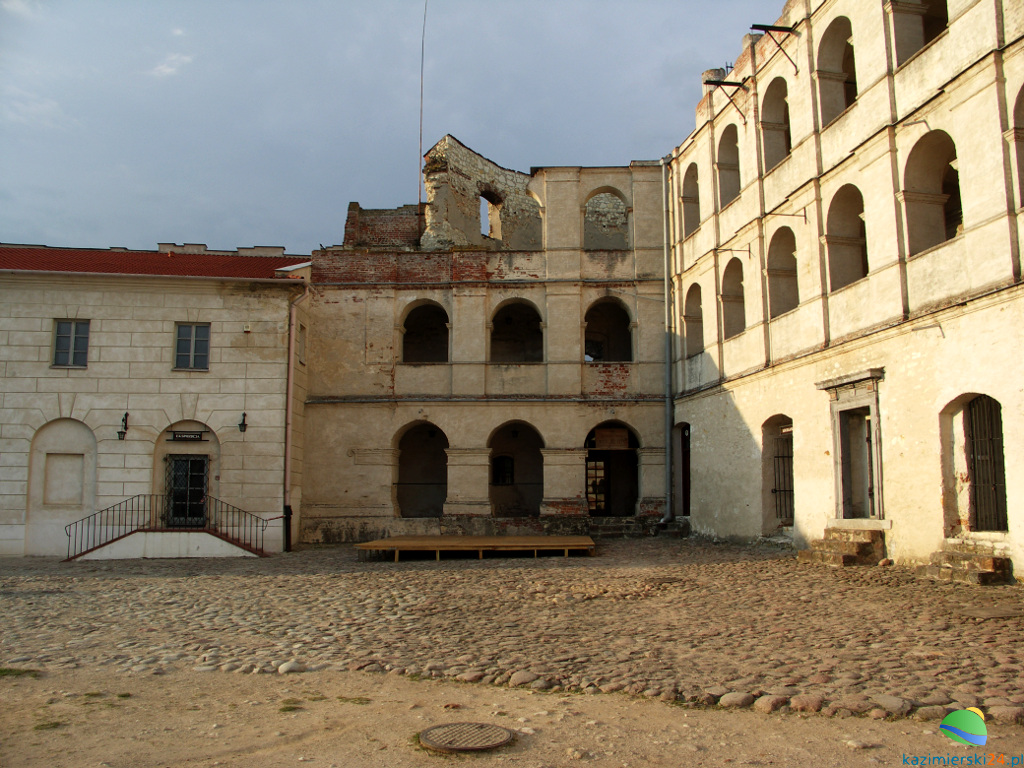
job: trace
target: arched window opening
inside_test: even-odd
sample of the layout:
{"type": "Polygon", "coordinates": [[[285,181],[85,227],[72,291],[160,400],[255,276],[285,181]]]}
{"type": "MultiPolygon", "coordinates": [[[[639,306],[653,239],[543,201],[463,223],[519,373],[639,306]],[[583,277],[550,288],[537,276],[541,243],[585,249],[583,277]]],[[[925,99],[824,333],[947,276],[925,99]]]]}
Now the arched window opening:
{"type": "Polygon", "coordinates": [[[590,362],[632,362],[632,344],[629,315],[616,301],[602,301],[590,307],[585,316],[585,361],[590,362]]]}
{"type": "Polygon", "coordinates": [[[770,243],[767,263],[770,317],[773,318],[797,308],[799,301],[795,236],[788,227],[783,227],[775,233],[770,243]]]}
{"type": "Polygon", "coordinates": [[[610,192],[603,192],[593,196],[586,204],[584,215],[584,241],[583,246],[585,250],[626,250],[628,246],[628,213],[626,205],[620,197],[610,192]]]}
{"type": "Polygon", "coordinates": [[[630,428],[616,422],[604,422],[588,434],[585,444],[587,449],[586,468],[586,488],[589,513],[593,516],[632,516],[636,514],[639,495],[639,467],[638,454],[639,442],[630,428]]]}
{"type": "Polygon", "coordinates": [[[948,25],[948,10],[946,0],[927,0],[926,4],[926,10],[922,18],[923,24],[923,44],[926,45],[943,33],[948,25]]]}
{"type": "Polygon", "coordinates": [[[722,209],[739,195],[741,186],[737,128],[733,123],[725,129],[719,142],[717,160],[720,206],[722,209]]]}
{"type": "Polygon", "coordinates": [[[688,237],[700,227],[700,212],[698,169],[695,163],[688,167],[683,180],[682,200],[684,237],[688,237]]]}
{"type": "Polygon", "coordinates": [[[767,420],[762,427],[762,484],[763,534],[770,535],[782,527],[791,527],[794,523],[793,424],[792,419],[785,415],[779,414],[767,420]]]}
{"type": "Polygon", "coordinates": [[[867,276],[869,271],[863,198],[858,189],[852,185],[846,185],[839,190],[833,198],[828,213],[826,229],[826,241],[828,252],[829,276],[829,290],[834,292],[867,276]]]}
{"type": "Polygon", "coordinates": [[[964,395],[945,408],[941,417],[941,434],[945,448],[943,457],[945,536],[954,536],[966,531],[1008,531],[1003,424],[1000,402],[986,395],[964,395]]]}
{"type": "Polygon", "coordinates": [[[819,97],[822,127],[828,125],[847,109],[855,103],[858,93],[854,49],[852,41],[852,30],[849,20],[845,17],[838,17],[831,23],[823,36],[819,48],[817,64],[817,76],[819,84],[819,97]]]}
{"type": "Polygon", "coordinates": [[[686,357],[692,357],[704,351],[703,315],[702,308],[701,289],[699,285],[693,284],[687,292],[684,307],[684,319],[686,348],[685,353],[686,357]]]}
{"type": "Polygon", "coordinates": [[[480,214],[481,234],[485,237],[498,240],[502,240],[501,213],[502,200],[496,193],[489,191],[483,191],[480,195],[480,214]]]}
{"type": "Polygon", "coordinates": [[[946,0],[925,0],[919,5],[904,3],[893,3],[891,7],[896,58],[897,66],[902,65],[924,47],[942,34],[948,26],[948,9],[946,0]]]}
{"type": "Polygon", "coordinates": [[[932,131],[919,140],[910,153],[905,172],[904,193],[908,230],[908,253],[916,254],[954,238],[963,231],[963,219],[955,145],[949,135],[942,131],[932,131]]]}
{"type": "Polygon", "coordinates": [[[500,363],[526,363],[543,361],[543,334],[540,316],[533,307],[524,303],[518,302],[504,306],[494,317],[491,335],[491,362],[500,363]]]}
{"type": "Polygon", "coordinates": [[[788,93],[786,80],[780,77],[773,80],[767,89],[762,106],[761,119],[764,165],[766,173],[791,154],[792,142],[788,103],[788,93]]]}
{"type": "Polygon", "coordinates": [[[414,308],[408,315],[404,323],[402,360],[406,363],[446,363],[449,358],[449,339],[448,316],[443,308],[434,304],[427,304],[414,308]]]}
{"type": "Polygon", "coordinates": [[[500,428],[491,438],[488,446],[491,451],[491,473],[489,494],[493,515],[497,517],[538,517],[543,496],[543,440],[534,428],[523,422],[512,422],[500,428]]]}
{"type": "Polygon", "coordinates": [[[399,458],[397,492],[397,502],[400,515],[407,518],[441,517],[447,496],[447,450],[449,443],[445,433],[432,424],[424,423],[415,426],[405,432],[399,443],[399,458]]]}
{"type": "Polygon", "coordinates": [[[727,266],[723,275],[722,290],[723,333],[726,340],[743,333],[746,328],[745,313],[745,304],[743,284],[743,271],[742,264],[738,258],[733,258],[727,266]]]}

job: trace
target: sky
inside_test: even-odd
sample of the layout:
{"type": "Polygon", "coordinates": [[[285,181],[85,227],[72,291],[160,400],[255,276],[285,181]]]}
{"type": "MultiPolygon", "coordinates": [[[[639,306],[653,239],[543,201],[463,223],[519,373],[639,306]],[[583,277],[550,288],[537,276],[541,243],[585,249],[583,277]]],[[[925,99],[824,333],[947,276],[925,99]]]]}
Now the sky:
{"type": "MultiPolygon", "coordinates": [[[[392,208],[418,200],[420,72],[424,2],[416,0],[0,0],[0,242],[79,247],[156,249],[158,242],[206,243],[212,250],[274,244],[296,255],[341,242],[349,201],[367,208],[392,208]]],[[[773,24],[784,0],[427,0],[424,77],[423,151],[448,133],[503,167],[528,172],[532,166],[606,166],[662,158],[692,132],[702,72],[735,61],[752,23],[773,24]]]]}

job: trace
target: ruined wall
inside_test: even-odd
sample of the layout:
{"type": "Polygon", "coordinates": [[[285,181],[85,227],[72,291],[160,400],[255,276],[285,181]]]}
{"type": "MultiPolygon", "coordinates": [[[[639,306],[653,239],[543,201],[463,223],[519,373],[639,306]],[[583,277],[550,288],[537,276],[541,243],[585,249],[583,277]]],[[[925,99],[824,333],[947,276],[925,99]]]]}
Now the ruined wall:
{"type": "Polygon", "coordinates": [[[532,176],[503,168],[474,152],[449,135],[437,143],[425,156],[424,176],[428,199],[426,214],[426,230],[420,243],[423,250],[441,250],[457,247],[475,246],[489,249],[538,250],[542,247],[541,213],[539,204],[527,190],[532,176]],[[488,224],[481,221],[481,197],[489,203],[488,224]],[[483,230],[489,230],[489,236],[483,235],[483,230]]]}
{"type": "Polygon", "coordinates": [[[628,248],[628,214],[626,205],[619,197],[609,192],[602,192],[589,199],[584,210],[584,233],[583,246],[585,250],[624,250],[628,248]]]}
{"type": "Polygon", "coordinates": [[[347,249],[356,247],[413,249],[418,247],[423,228],[423,213],[419,205],[407,205],[394,209],[362,209],[357,202],[350,202],[345,226],[344,245],[347,249]]]}

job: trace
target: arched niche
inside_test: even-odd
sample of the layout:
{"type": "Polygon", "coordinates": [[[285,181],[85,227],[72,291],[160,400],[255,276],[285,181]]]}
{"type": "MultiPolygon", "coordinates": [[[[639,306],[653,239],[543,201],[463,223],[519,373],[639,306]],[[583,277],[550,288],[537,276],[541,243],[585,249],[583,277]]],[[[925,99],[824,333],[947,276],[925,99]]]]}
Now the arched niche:
{"type": "Polygon", "coordinates": [[[30,446],[28,491],[26,501],[25,534],[25,555],[68,556],[68,542],[65,526],[96,512],[97,470],[97,442],[94,432],[85,424],[72,418],[62,418],[44,424],[34,435],[30,446]]]}

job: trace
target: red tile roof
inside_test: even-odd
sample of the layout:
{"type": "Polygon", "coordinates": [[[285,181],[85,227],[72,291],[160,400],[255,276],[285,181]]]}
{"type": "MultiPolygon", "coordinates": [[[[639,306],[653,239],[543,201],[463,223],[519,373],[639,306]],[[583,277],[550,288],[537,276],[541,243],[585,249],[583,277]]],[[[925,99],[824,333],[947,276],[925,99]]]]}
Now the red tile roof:
{"type": "Polygon", "coordinates": [[[37,246],[0,245],[0,270],[15,270],[49,272],[74,272],[78,273],[239,278],[244,279],[274,278],[276,270],[308,262],[309,257],[279,256],[247,256],[204,253],[175,253],[147,251],[117,251],[98,249],[57,248],[37,246]]]}

